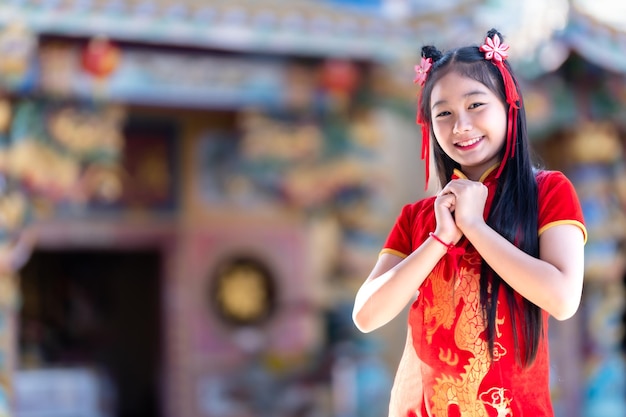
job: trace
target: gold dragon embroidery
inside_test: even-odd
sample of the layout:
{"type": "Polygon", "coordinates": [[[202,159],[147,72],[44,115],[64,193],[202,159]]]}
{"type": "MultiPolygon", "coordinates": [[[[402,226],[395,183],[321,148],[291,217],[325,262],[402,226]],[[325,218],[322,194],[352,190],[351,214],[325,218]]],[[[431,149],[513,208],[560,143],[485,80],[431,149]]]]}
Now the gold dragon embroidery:
{"type": "MultiPolygon", "coordinates": [[[[459,349],[471,352],[473,356],[464,368],[464,372],[458,377],[447,375],[437,379],[432,400],[432,414],[436,416],[447,416],[449,405],[456,405],[459,409],[461,417],[488,417],[487,405],[496,409],[499,417],[513,417],[509,404],[512,400],[506,397],[507,392],[502,388],[493,388],[479,397],[480,384],[490,368],[490,357],[487,343],[480,336],[484,329],[479,302],[479,278],[480,264],[475,262],[460,268],[456,283],[452,280],[434,279],[432,284],[433,290],[433,301],[426,306],[425,316],[433,318],[426,330],[427,343],[432,343],[432,337],[440,326],[450,330],[455,320],[455,308],[464,300],[454,331],[454,339],[459,349]],[[454,298],[450,299],[452,293],[454,298]]],[[[458,356],[450,350],[440,349],[439,359],[451,365],[458,363],[458,356]]],[[[501,344],[495,343],[494,360],[497,361],[508,352],[501,344]]],[[[504,319],[498,319],[497,325],[504,324],[504,319]]]]}

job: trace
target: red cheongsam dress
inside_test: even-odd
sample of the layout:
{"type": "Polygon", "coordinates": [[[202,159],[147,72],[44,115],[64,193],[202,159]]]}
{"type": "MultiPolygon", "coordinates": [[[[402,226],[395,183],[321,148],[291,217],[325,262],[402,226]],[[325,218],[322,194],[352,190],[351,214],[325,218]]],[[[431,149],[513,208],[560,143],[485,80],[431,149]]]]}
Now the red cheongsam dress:
{"type": "MultiPolygon", "coordinates": [[[[493,363],[488,350],[479,298],[479,284],[481,257],[471,245],[467,245],[466,252],[459,260],[457,274],[445,255],[422,284],[409,311],[407,340],[391,393],[389,417],[553,417],[549,385],[549,360],[547,336],[541,339],[536,359],[530,367],[524,368],[518,365],[508,304],[502,286],[498,298],[497,327],[493,363]]],[[[538,234],[553,226],[567,224],[577,225],[587,239],[581,208],[573,185],[562,173],[554,171],[539,171],[536,176],[538,185],[538,234]]],[[[435,230],[434,197],[404,206],[381,252],[406,257],[426,240],[429,233],[435,230]]],[[[489,189],[486,214],[491,203],[496,186],[495,173],[493,167],[481,179],[489,189]]],[[[547,335],[548,313],[543,312],[544,328],[547,335]]],[[[459,171],[455,171],[456,178],[467,178],[459,171]]]]}

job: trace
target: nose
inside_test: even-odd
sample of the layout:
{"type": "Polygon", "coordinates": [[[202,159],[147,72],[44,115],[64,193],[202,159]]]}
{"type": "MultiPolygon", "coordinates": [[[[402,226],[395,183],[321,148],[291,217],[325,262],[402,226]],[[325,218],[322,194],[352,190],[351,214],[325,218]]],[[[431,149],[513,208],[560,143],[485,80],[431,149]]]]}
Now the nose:
{"type": "Polygon", "coordinates": [[[472,125],[470,119],[467,115],[463,114],[459,114],[456,119],[453,128],[453,133],[456,134],[461,134],[461,133],[470,131],[472,129],[472,125]]]}

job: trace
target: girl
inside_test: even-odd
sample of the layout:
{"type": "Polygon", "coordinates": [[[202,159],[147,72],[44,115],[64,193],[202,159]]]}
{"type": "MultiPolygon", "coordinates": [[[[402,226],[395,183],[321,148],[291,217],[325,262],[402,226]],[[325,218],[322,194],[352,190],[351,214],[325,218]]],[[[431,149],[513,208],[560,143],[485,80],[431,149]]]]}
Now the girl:
{"type": "Polygon", "coordinates": [[[435,196],[404,206],[373,269],[357,293],[352,320],[362,332],[369,332],[392,320],[410,302],[407,340],[391,394],[389,417],[446,416],[553,416],[549,387],[549,364],[547,338],[548,315],[562,321],[572,316],[580,303],[583,281],[583,250],[586,236],[580,205],[572,185],[561,172],[535,170],[531,162],[524,109],[517,83],[506,60],[508,48],[496,30],[490,30],[483,46],[462,47],[443,54],[430,45],[423,48],[416,79],[422,86],[417,118],[422,127],[422,153],[428,173],[429,143],[433,137],[434,159],[442,189],[435,196]]]}

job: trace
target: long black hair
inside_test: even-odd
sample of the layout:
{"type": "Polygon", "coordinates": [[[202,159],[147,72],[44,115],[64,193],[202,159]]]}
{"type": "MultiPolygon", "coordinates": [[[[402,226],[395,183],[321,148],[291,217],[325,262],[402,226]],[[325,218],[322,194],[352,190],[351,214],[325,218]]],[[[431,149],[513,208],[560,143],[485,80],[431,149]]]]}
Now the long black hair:
{"type": "MultiPolygon", "coordinates": [[[[507,161],[501,161],[505,165],[499,178],[495,195],[486,222],[501,235],[525,252],[535,257],[539,256],[537,183],[535,177],[535,169],[529,146],[524,108],[520,102],[520,108],[514,121],[517,125],[514,156],[507,161]]],[[[516,296],[516,292],[484,261],[481,266],[480,287],[480,301],[486,328],[488,345],[492,358],[496,336],[497,307],[498,294],[502,288],[505,292],[511,314],[514,340],[519,360],[523,366],[530,366],[535,360],[540,340],[544,335],[542,310],[534,304],[522,297],[516,296]],[[519,319],[523,320],[521,327],[524,342],[520,344],[520,336],[517,331],[519,319]]],[[[423,119],[430,124],[431,119],[430,102],[433,87],[439,79],[450,72],[454,72],[482,83],[501,99],[507,108],[505,85],[501,73],[493,63],[485,58],[478,46],[467,46],[448,51],[444,54],[431,46],[425,46],[422,50],[422,55],[426,58],[431,58],[433,63],[423,88],[420,111],[423,119]]],[[[459,169],[460,165],[449,157],[435,140],[431,140],[436,168],[442,189],[450,179],[454,169],[459,169]]],[[[513,78],[519,97],[522,97],[517,81],[507,61],[505,65],[513,78]]],[[[502,39],[504,38],[493,28],[487,36],[492,37],[496,34],[502,39]]],[[[434,132],[430,126],[430,138],[434,138],[434,132]]],[[[504,157],[504,145],[500,157],[504,157]]]]}

